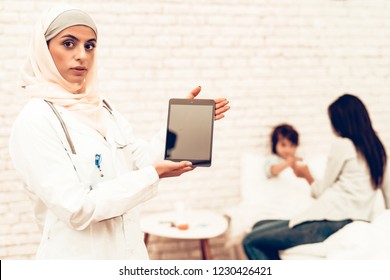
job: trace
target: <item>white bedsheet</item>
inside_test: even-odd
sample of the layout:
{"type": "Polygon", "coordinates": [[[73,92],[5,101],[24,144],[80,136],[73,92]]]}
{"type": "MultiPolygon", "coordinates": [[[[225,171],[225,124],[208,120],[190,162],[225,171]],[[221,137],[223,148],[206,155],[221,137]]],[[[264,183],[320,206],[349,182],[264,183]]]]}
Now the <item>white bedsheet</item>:
{"type": "MultiPolygon", "coordinates": [[[[304,179],[297,178],[290,168],[285,170],[277,178],[267,179],[264,172],[264,158],[255,153],[249,153],[242,156],[241,169],[241,193],[242,199],[239,204],[226,210],[227,215],[231,218],[228,246],[241,243],[243,237],[257,221],[267,219],[288,219],[292,216],[304,210],[312,203],[313,199],[310,195],[310,187],[304,179]]],[[[322,160],[311,161],[317,163],[318,167],[312,166],[313,170],[319,170],[322,163],[322,160]]]]}
{"type": "Polygon", "coordinates": [[[356,259],[367,260],[390,259],[390,210],[385,210],[375,218],[373,222],[369,223],[361,221],[356,221],[349,224],[331,236],[323,242],[314,244],[309,244],[297,246],[281,252],[282,259],[329,259],[358,260],[356,259]]]}

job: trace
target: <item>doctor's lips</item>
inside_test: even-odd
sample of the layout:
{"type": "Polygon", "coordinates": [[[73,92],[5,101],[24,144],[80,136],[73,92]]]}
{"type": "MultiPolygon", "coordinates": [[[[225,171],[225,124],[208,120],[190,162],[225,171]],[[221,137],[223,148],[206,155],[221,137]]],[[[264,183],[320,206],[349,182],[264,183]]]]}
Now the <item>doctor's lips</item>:
{"type": "Polygon", "coordinates": [[[86,67],[82,66],[79,66],[70,68],[72,70],[78,73],[84,73],[85,71],[85,74],[88,70],[86,67]]]}

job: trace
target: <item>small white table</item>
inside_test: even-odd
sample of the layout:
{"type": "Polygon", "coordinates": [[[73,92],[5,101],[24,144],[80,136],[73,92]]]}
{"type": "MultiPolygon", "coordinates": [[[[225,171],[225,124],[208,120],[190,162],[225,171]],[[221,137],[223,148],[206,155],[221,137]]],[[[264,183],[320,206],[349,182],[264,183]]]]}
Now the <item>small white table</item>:
{"type": "Polygon", "coordinates": [[[141,220],[141,228],[145,234],[145,243],[147,246],[149,235],[154,235],[167,238],[178,239],[199,240],[202,254],[202,259],[206,260],[208,259],[212,259],[212,257],[209,245],[209,239],[216,237],[224,233],[228,227],[227,219],[223,216],[212,211],[206,210],[194,210],[188,212],[186,215],[189,227],[185,230],[181,230],[174,226],[176,214],[175,211],[152,214],[144,216],[141,220]]]}

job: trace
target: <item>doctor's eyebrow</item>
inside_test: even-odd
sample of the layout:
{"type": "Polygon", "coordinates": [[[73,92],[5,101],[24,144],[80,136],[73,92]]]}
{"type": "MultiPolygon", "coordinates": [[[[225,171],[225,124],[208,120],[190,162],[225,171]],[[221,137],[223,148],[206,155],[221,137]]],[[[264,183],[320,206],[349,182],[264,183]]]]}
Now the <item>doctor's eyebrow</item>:
{"type": "MultiPolygon", "coordinates": [[[[70,38],[78,42],[80,41],[78,38],[70,34],[66,34],[60,37],[63,38],[70,38]]],[[[97,41],[96,38],[92,38],[88,40],[86,41],[88,42],[95,42],[97,41]]]]}

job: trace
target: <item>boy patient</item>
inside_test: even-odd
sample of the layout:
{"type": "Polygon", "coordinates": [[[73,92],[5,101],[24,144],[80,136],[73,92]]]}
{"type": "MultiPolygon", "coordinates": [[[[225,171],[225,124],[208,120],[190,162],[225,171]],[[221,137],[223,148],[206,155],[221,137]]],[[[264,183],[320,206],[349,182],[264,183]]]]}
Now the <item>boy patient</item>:
{"type": "Polygon", "coordinates": [[[296,156],[296,151],[299,144],[299,134],[293,126],[289,124],[284,123],[274,127],[270,137],[271,143],[271,150],[272,154],[266,158],[265,163],[265,173],[268,178],[276,177],[284,170],[289,167],[294,168],[295,162],[302,160],[302,159],[296,156]]]}

